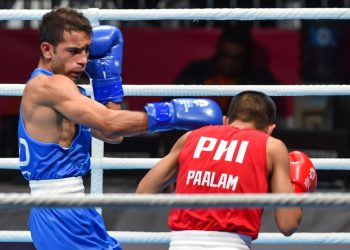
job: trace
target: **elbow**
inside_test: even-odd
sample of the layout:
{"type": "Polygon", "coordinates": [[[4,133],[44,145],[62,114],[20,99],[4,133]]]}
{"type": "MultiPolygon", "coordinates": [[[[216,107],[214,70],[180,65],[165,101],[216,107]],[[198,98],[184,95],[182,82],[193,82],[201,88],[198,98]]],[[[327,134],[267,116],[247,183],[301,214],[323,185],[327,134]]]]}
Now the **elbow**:
{"type": "Polygon", "coordinates": [[[295,227],[281,228],[279,229],[282,234],[287,237],[291,236],[293,234],[297,231],[298,226],[293,226],[295,227]]]}
{"type": "Polygon", "coordinates": [[[92,132],[92,136],[107,143],[114,144],[119,144],[123,142],[124,137],[111,133],[110,133],[107,131],[93,129],[92,132]]]}
{"type": "Polygon", "coordinates": [[[103,141],[110,144],[119,144],[123,142],[124,137],[116,135],[105,134],[103,138],[103,141]]]}
{"type": "Polygon", "coordinates": [[[110,143],[111,144],[119,144],[123,142],[124,137],[119,136],[116,136],[108,138],[106,142],[110,143]]]}
{"type": "Polygon", "coordinates": [[[113,128],[113,124],[107,121],[102,124],[101,123],[101,127],[99,130],[103,137],[103,140],[108,143],[113,144],[118,144],[122,143],[124,138],[121,133],[121,131],[117,131],[113,128]]]}
{"type": "Polygon", "coordinates": [[[301,221],[297,218],[289,218],[286,220],[278,226],[280,232],[285,236],[290,236],[296,232],[299,226],[300,222],[301,221]]]}
{"type": "Polygon", "coordinates": [[[124,137],[119,136],[119,138],[118,136],[114,143],[115,144],[119,144],[123,142],[124,138],[124,137]]]}
{"type": "Polygon", "coordinates": [[[283,212],[287,212],[287,213],[280,217],[277,221],[277,225],[280,232],[285,236],[290,236],[296,232],[300,224],[302,215],[302,212],[300,208],[295,208],[297,209],[288,209],[285,211],[283,212]]]}

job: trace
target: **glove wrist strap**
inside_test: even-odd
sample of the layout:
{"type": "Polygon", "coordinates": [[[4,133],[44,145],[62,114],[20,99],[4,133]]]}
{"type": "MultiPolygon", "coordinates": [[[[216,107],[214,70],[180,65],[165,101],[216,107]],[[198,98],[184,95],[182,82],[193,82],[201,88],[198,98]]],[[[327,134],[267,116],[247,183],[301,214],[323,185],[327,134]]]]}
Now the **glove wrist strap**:
{"type": "Polygon", "coordinates": [[[148,103],[145,107],[145,111],[147,112],[148,116],[148,130],[151,132],[156,132],[165,131],[171,129],[171,114],[173,113],[173,109],[169,102],[160,102],[158,103],[148,103]]]}
{"type": "Polygon", "coordinates": [[[105,104],[109,101],[115,102],[116,103],[120,103],[123,101],[124,93],[122,86],[122,83],[121,79],[114,78],[110,78],[108,79],[93,79],[92,81],[92,85],[94,93],[94,96],[95,100],[104,104],[105,104]]]}

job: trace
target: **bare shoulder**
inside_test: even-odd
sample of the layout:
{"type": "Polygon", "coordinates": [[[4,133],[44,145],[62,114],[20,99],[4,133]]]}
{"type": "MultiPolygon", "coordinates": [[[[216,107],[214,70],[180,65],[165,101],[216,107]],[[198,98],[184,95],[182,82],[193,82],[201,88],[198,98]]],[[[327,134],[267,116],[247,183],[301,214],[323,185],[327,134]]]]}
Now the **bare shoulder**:
{"type": "Polygon", "coordinates": [[[76,85],[72,80],[65,76],[60,74],[54,74],[56,75],[49,76],[43,75],[39,75],[28,81],[25,91],[48,91],[55,90],[64,89],[72,87],[76,87],[76,85]]]}
{"type": "Polygon", "coordinates": [[[23,95],[23,99],[28,97],[34,101],[50,101],[48,100],[54,101],[55,97],[69,94],[70,93],[78,93],[79,91],[77,86],[72,80],[65,76],[58,74],[50,76],[43,75],[39,75],[32,79],[27,82],[23,95]]]}
{"type": "Polygon", "coordinates": [[[286,148],[286,147],[285,143],[281,140],[271,136],[268,139],[267,144],[267,148],[268,152],[270,151],[275,152],[279,152],[281,150],[285,150],[286,148]]]}
{"type": "Polygon", "coordinates": [[[187,132],[179,138],[173,146],[171,150],[171,153],[172,151],[181,150],[187,139],[191,132],[187,132]]]}
{"type": "Polygon", "coordinates": [[[268,169],[270,173],[276,166],[284,166],[283,164],[288,164],[288,150],[285,144],[282,140],[270,136],[267,142],[267,145],[266,152],[267,155],[268,169]]]}
{"type": "Polygon", "coordinates": [[[188,132],[187,132],[180,137],[179,139],[179,143],[184,144],[188,137],[191,133],[191,131],[190,131],[188,132]]]}

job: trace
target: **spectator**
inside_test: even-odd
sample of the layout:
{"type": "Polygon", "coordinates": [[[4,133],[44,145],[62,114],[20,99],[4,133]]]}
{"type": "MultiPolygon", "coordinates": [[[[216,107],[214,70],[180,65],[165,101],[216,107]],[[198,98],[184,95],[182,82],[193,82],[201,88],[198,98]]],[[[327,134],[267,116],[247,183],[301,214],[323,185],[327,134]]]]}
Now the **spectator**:
{"type": "MultiPolygon", "coordinates": [[[[210,58],[193,62],[186,66],[182,72],[180,73],[175,82],[177,84],[193,84],[216,85],[232,85],[237,84],[241,85],[270,84],[277,84],[276,80],[268,68],[263,67],[256,65],[252,62],[253,52],[254,52],[253,47],[254,42],[249,27],[241,22],[235,25],[228,25],[223,31],[218,41],[215,54],[210,58]]],[[[221,97],[213,97],[220,105],[224,113],[226,113],[231,97],[221,97]]]]}

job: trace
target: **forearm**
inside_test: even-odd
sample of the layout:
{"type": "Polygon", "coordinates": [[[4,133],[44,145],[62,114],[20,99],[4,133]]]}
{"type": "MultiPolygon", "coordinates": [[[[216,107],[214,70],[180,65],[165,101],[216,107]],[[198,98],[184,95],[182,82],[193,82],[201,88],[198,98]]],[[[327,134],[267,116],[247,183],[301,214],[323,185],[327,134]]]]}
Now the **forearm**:
{"type": "Polygon", "coordinates": [[[176,181],[172,180],[165,182],[166,181],[159,179],[163,177],[154,177],[146,176],[146,178],[142,179],[138,185],[136,191],[136,193],[170,193],[175,192],[175,182],[176,181]]]}
{"type": "Polygon", "coordinates": [[[100,130],[104,136],[108,138],[112,138],[116,136],[120,136],[125,137],[137,135],[145,133],[148,131],[148,125],[147,114],[144,112],[120,110],[119,110],[117,111],[111,111],[106,114],[107,116],[105,120],[106,122],[104,125],[103,129],[100,130]]]}
{"type": "Polygon", "coordinates": [[[156,188],[150,187],[152,186],[143,185],[139,185],[136,190],[136,193],[160,193],[161,190],[160,190],[156,188]]]}
{"type": "Polygon", "coordinates": [[[163,190],[163,186],[161,185],[156,185],[154,181],[150,181],[147,177],[142,180],[141,181],[138,185],[136,191],[136,193],[159,193],[163,190]]]}

